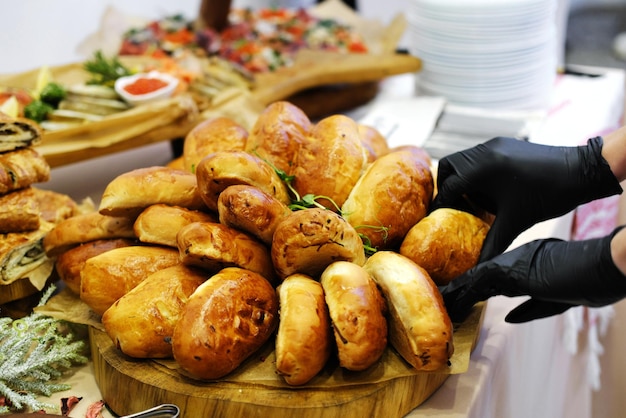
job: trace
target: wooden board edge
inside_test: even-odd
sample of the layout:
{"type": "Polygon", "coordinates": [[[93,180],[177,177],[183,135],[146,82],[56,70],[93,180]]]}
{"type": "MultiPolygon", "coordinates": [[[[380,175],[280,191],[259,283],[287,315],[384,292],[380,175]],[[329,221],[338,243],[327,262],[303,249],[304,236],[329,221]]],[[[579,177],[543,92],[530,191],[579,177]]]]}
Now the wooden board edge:
{"type": "Polygon", "coordinates": [[[375,416],[402,417],[417,407],[435,392],[450,375],[446,373],[426,373],[410,376],[406,376],[380,383],[330,388],[326,390],[301,388],[285,389],[252,384],[246,385],[219,382],[194,385],[187,393],[176,392],[167,387],[167,380],[172,378],[170,373],[163,373],[164,382],[148,381],[144,377],[152,372],[152,368],[158,372],[159,367],[156,363],[130,359],[120,355],[104,332],[90,328],[91,349],[96,382],[106,403],[116,414],[123,415],[131,414],[162,403],[175,403],[181,410],[181,417],[213,417],[252,416],[291,418],[303,418],[359,416],[375,416]]]}

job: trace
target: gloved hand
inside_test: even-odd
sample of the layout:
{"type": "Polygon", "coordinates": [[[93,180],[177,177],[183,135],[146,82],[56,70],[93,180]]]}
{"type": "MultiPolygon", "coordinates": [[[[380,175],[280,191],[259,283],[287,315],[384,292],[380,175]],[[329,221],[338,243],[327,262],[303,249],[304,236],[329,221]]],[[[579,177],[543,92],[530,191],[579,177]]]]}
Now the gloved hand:
{"type": "Polygon", "coordinates": [[[615,265],[612,259],[610,245],[612,238],[622,228],[618,228],[610,235],[602,238],[579,241],[564,241],[556,239],[537,240],[526,244],[481,263],[453,280],[446,286],[440,288],[449,314],[453,321],[460,321],[467,315],[474,304],[496,295],[515,296],[527,295],[532,298],[523,303],[508,314],[506,318],[506,322],[524,322],[561,313],[573,306],[583,305],[596,307],[611,304],[626,297],[626,278],[615,265]]]}
{"type": "Polygon", "coordinates": [[[485,261],[504,251],[519,234],[536,223],[565,214],[581,204],[622,192],[622,188],[601,153],[603,142],[601,137],[591,138],[586,146],[572,147],[559,147],[534,144],[511,138],[498,137],[470,149],[455,153],[440,160],[437,179],[438,193],[431,208],[451,207],[475,213],[472,204],[495,215],[495,220],[485,240],[479,261],[485,261]]]}

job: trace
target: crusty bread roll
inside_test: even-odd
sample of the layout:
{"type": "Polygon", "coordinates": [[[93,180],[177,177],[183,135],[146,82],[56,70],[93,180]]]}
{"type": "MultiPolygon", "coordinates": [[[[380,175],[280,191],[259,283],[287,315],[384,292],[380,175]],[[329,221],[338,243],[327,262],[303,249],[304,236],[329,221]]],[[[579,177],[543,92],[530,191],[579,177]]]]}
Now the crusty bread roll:
{"type": "Polygon", "coordinates": [[[217,223],[195,222],[182,227],[177,236],[177,245],[182,263],[203,268],[214,273],[226,267],[236,266],[256,272],[272,282],[276,281],[276,274],[271,260],[269,248],[248,234],[230,227],[217,223]]]}
{"type": "Polygon", "coordinates": [[[365,270],[361,266],[345,261],[337,261],[328,266],[321,275],[320,281],[323,288],[334,332],[340,366],[349,370],[358,371],[366,369],[379,360],[387,345],[387,333],[386,304],[376,284],[365,270]]]}
{"type": "Polygon", "coordinates": [[[274,232],[278,224],[287,216],[291,214],[289,207],[282,202],[255,186],[243,185],[235,185],[227,187],[220,195],[218,201],[218,213],[220,223],[246,232],[257,238],[266,244],[271,245],[274,232]]]}
{"type": "Polygon", "coordinates": [[[193,222],[218,222],[218,218],[215,214],[203,211],[194,210],[178,206],[173,206],[162,204],[155,204],[148,207],[140,213],[134,223],[133,228],[136,236],[141,242],[159,245],[163,245],[177,248],[176,236],[179,230],[184,226],[193,222]]]}
{"type": "Polygon", "coordinates": [[[218,379],[230,373],[269,340],[278,325],[278,297],[272,285],[260,275],[245,269],[231,267],[222,270],[200,285],[190,297],[175,327],[172,339],[173,356],[184,373],[198,379],[218,379]]]}
{"type": "Polygon", "coordinates": [[[304,112],[298,107],[287,101],[278,101],[268,105],[257,119],[250,132],[245,150],[256,155],[269,162],[275,167],[291,175],[301,145],[312,128],[312,123],[304,112]]]}
{"type": "Polygon", "coordinates": [[[390,150],[386,138],[375,128],[371,126],[359,123],[358,126],[361,142],[367,152],[368,158],[368,162],[372,162],[378,158],[387,154],[390,150]]]}
{"type": "Polygon", "coordinates": [[[174,248],[154,246],[128,246],[109,250],[103,253],[87,259],[81,271],[81,280],[80,297],[96,314],[101,315],[117,300],[154,272],[180,263],[178,251],[174,248]]]}
{"type": "Polygon", "coordinates": [[[349,261],[361,265],[365,262],[365,253],[363,243],[357,232],[350,224],[337,214],[329,210],[317,208],[311,208],[294,212],[279,223],[275,231],[271,248],[271,256],[276,271],[279,277],[283,278],[296,273],[301,273],[317,278],[328,265],[335,261],[349,261]]]}
{"type": "Polygon", "coordinates": [[[172,348],[170,340],[173,334],[174,329],[191,294],[209,277],[207,273],[201,270],[179,264],[158,271],[152,274],[115,302],[102,316],[102,323],[107,333],[117,348],[130,357],[139,358],[167,358],[172,357],[172,348]]]}
{"type": "Polygon", "coordinates": [[[134,218],[122,217],[103,215],[97,212],[89,212],[71,217],[64,220],[55,225],[51,231],[47,233],[43,241],[44,250],[49,257],[54,257],[82,243],[99,239],[130,238],[135,238],[133,227],[134,218]]]}
{"type": "Polygon", "coordinates": [[[378,158],[370,165],[351,191],[342,208],[343,217],[362,234],[368,238],[370,245],[379,249],[397,249],[410,228],[426,215],[432,198],[434,185],[430,168],[411,151],[395,151],[378,158]]]}
{"type": "Polygon", "coordinates": [[[367,152],[361,143],[357,122],[344,115],[334,115],[323,119],[314,126],[300,148],[295,166],[293,170],[294,179],[293,186],[300,196],[311,194],[328,198],[331,202],[326,199],[318,199],[319,203],[332,210],[337,210],[335,206],[341,207],[366,167],[367,161],[367,152]]]}
{"type": "Polygon", "coordinates": [[[421,220],[409,230],[400,247],[400,253],[409,258],[425,269],[437,285],[444,285],[474,266],[478,261],[484,240],[489,229],[489,225],[478,217],[466,212],[449,208],[441,208],[435,210],[421,220]]]}
{"type": "Polygon", "coordinates": [[[86,260],[90,258],[115,248],[131,246],[136,244],[135,240],[123,238],[117,239],[103,239],[86,242],[70,249],[58,255],[55,261],[55,268],[59,277],[66,285],[69,289],[77,295],[80,295],[81,272],[86,260]]]}
{"type": "Polygon", "coordinates": [[[153,166],[137,169],[121,174],[108,183],[102,195],[99,210],[101,214],[112,216],[123,216],[136,218],[139,213],[149,206],[158,203],[184,207],[196,210],[205,209],[203,201],[198,193],[197,180],[193,173],[162,166],[153,166]]]}
{"type": "Polygon", "coordinates": [[[199,122],[185,137],[183,149],[184,168],[188,171],[193,173],[199,162],[208,155],[218,151],[244,150],[248,136],[248,131],[232,119],[227,117],[214,117],[199,122]]]}
{"type": "Polygon", "coordinates": [[[285,204],[289,204],[290,200],[287,188],[272,166],[260,158],[244,151],[222,151],[211,154],[198,163],[196,171],[199,192],[207,207],[213,211],[217,211],[217,203],[220,193],[228,187],[234,185],[243,184],[257,187],[285,204]]]}
{"type": "Polygon", "coordinates": [[[329,358],[333,348],[331,324],[322,286],[319,282],[308,276],[300,274],[295,274],[286,278],[277,288],[280,310],[280,319],[275,344],[276,366],[277,371],[289,385],[297,386],[305,384],[322,370],[329,358]]]}
{"type": "Polygon", "coordinates": [[[424,148],[414,145],[401,145],[390,149],[390,152],[401,151],[409,151],[414,153],[417,158],[422,159],[424,163],[432,169],[432,160],[430,155],[424,148]]]}
{"type": "Polygon", "coordinates": [[[364,268],[377,284],[384,296],[388,308],[389,342],[403,358],[417,370],[434,371],[446,366],[454,351],[453,340],[453,328],[438,289],[425,270],[406,257],[391,251],[380,251],[372,255],[365,264],[364,268]]]}

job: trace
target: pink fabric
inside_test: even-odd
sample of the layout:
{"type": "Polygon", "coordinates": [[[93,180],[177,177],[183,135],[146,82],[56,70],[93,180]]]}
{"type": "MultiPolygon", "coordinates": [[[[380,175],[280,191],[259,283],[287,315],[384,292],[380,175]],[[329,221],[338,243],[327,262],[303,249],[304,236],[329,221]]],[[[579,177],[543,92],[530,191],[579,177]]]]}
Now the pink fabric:
{"type": "Polygon", "coordinates": [[[617,225],[617,218],[620,196],[612,196],[610,197],[594,201],[580,206],[576,209],[572,226],[572,240],[581,240],[600,237],[610,234],[617,225]]]}
{"type": "MultiPolygon", "coordinates": [[[[581,240],[600,237],[610,234],[617,225],[617,217],[618,213],[620,196],[612,196],[607,198],[601,199],[579,206],[575,211],[572,227],[572,240],[581,240]]],[[[589,137],[602,136],[619,128],[623,122],[621,117],[616,126],[609,127],[589,137]]],[[[586,144],[587,140],[586,138],[581,144],[586,144]]]]}

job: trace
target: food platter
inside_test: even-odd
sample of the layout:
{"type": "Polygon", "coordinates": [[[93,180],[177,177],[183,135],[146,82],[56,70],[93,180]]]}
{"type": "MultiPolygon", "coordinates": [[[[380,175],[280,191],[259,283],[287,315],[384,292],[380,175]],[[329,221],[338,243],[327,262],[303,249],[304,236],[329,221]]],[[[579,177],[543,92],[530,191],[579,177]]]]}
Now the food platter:
{"type": "Polygon", "coordinates": [[[486,306],[484,302],[478,304],[463,323],[454,325],[455,353],[451,360],[452,368],[438,372],[416,372],[405,366],[404,370],[387,371],[401,361],[393,349],[389,347],[380,363],[372,369],[359,373],[341,371],[338,367],[330,365],[313,381],[302,387],[289,387],[272,371],[273,345],[268,344],[244,363],[234,374],[218,381],[204,382],[186,378],[176,370],[173,362],[135,359],[125,356],[116,348],[107,334],[95,327],[90,327],[90,339],[95,378],[105,402],[118,415],[130,414],[163,403],[174,403],[181,408],[181,417],[202,416],[220,417],[249,416],[296,418],[362,416],[402,417],[420,405],[442,385],[451,374],[461,373],[466,370],[469,357],[477,342],[486,306]]]}
{"type": "MultiPolygon", "coordinates": [[[[320,112],[332,110],[329,106],[336,102],[343,107],[354,105],[356,100],[369,100],[377,93],[372,84],[388,76],[419,71],[422,61],[410,55],[393,53],[377,54],[344,54],[321,51],[302,51],[296,58],[293,66],[259,76],[257,87],[251,91],[229,91],[215,101],[214,105],[201,113],[191,97],[185,94],[131,109],[96,122],[88,123],[80,127],[44,133],[42,143],[37,148],[47,159],[51,167],[55,167],[131,149],[161,141],[168,141],[184,137],[199,120],[215,115],[238,116],[243,125],[256,118],[261,110],[270,102],[286,99],[300,93],[299,101],[320,112]],[[336,88],[329,94],[322,94],[318,91],[307,97],[307,92],[317,87],[339,85],[350,86],[341,97],[341,101],[325,99],[340,95],[341,89],[336,88]]],[[[61,83],[73,84],[82,82],[87,78],[80,62],[50,68],[53,77],[61,83]]],[[[35,84],[38,70],[19,74],[0,76],[0,85],[26,88],[35,84]]]]}

